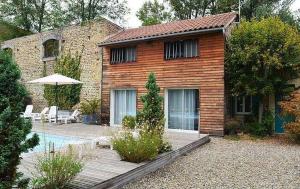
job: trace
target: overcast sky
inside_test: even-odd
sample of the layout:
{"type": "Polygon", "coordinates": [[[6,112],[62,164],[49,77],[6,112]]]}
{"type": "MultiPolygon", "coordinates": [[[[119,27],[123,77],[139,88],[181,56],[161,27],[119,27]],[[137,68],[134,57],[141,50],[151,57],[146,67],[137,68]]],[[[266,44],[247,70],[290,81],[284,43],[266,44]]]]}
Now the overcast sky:
{"type": "MultiPolygon", "coordinates": [[[[126,0],[128,1],[128,5],[131,10],[129,15],[127,15],[125,20],[128,22],[125,25],[126,28],[138,27],[141,26],[141,23],[136,16],[136,13],[146,0],[126,0]]],[[[295,1],[292,7],[290,7],[294,10],[296,10],[300,9],[300,0],[295,0],[295,1]]],[[[163,0],[159,0],[159,2],[163,2],[163,0]]]]}

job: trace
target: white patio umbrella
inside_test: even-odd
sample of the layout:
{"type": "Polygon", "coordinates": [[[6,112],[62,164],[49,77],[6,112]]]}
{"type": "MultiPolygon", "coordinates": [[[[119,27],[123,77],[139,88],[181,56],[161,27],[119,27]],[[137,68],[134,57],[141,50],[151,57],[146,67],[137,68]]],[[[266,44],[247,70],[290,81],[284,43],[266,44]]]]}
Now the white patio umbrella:
{"type": "MultiPolygon", "coordinates": [[[[66,85],[77,84],[81,84],[82,82],[65,76],[58,74],[55,74],[48,76],[34,80],[27,82],[29,83],[34,84],[42,84],[55,85],[55,103],[57,108],[58,108],[57,106],[57,86],[60,85],[66,85]]],[[[56,123],[57,121],[57,115],[58,109],[56,111],[56,123]]]]}

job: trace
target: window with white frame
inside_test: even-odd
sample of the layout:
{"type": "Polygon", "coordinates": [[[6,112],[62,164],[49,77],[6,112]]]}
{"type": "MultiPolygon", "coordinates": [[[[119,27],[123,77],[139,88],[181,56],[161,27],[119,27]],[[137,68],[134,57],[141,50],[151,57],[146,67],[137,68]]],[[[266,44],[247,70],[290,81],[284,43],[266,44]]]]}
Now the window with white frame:
{"type": "Polygon", "coordinates": [[[235,109],[236,114],[250,114],[252,111],[252,96],[236,96],[235,99],[235,109]]]}
{"type": "Polygon", "coordinates": [[[169,42],[165,42],[164,47],[164,56],[165,60],[167,60],[179,58],[183,58],[194,57],[198,56],[198,40],[196,39],[191,39],[187,40],[175,41],[169,42]]]}
{"type": "Polygon", "coordinates": [[[129,90],[113,90],[113,95],[112,93],[113,100],[112,98],[113,103],[111,108],[113,108],[113,120],[112,120],[114,125],[119,125],[122,123],[122,119],[127,115],[135,116],[136,114],[136,92],[137,91],[128,89],[129,90]]]}
{"type": "Polygon", "coordinates": [[[113,64],[123,63],[130,62],[135,62],[136,60],[136,47],[124,47],[122,48],[112,48],[111,50],[110,59],[110,63],[113,64]]]}

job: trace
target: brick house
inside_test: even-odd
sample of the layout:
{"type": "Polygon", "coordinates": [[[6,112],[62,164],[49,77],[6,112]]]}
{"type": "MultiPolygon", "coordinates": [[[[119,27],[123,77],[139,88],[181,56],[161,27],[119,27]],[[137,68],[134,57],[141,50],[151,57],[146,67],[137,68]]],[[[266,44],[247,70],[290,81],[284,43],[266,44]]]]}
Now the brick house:
{"type": "Polygon", "coordinates": [[[144,86],[147,80],[148,73],[153,72],[156,74],[157,82],[161,89],[161,95],[164,96],[164,107],[166,122],[166,128],[171,129],[189,131],[194,131],[216,135],[224,135],[225,105],[224,56],[226,35],[235,21],[237,17],[236,13],[225,13],[221,14],[188,20],[175,21],[169,23],[124,30],[110,36],[99,44],[103,49],[102,90],[101,94],[102,106],[102,114],[107,120],[111,126],[120,125],[124,115],[135,115],[137,110],[142,107],[140,96],[146,92],[144,86]]]}
{"type": "Polygon", "coordinates": [[[53,74],[53,67],[57,57],[61,55],[64,51],[69,51],[73,54],[77,53],[82,53],[81,64],[81,81],[84,83],[82,87],[80,99],[85,99],[100,98],[101,82],[102,57],[97,44],[108,36],[119,31],[121,27],[103,18],[97,20],[81,24],[68,26],[49,31],[34,34],[5,41],[0,45],[2,49],[9,50],[12,54],[14,59],[19,66],[22,72],[22,76],[21,80],[26,86],[31,96],[34,107],[34,111],[40,111],[47,105],[47,101],[43,98],[44,88],[42,85],[29,85],[27,82],[44,76],[53,74]]]}

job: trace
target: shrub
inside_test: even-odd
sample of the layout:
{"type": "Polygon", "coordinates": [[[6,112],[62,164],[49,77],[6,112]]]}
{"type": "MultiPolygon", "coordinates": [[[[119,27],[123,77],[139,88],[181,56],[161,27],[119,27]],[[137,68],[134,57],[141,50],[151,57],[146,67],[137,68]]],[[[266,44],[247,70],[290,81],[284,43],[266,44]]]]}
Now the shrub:
{"type": "Polygon", "coordinates": [[[236,135],[239,131],[240,133],[241,125],[240,121],[233,119],[226,121],[224,129],[225,135],[236,135]]]}
{"type": "Polygon", "coordinates": [[[170,142],[166,141],[163,140],[160,146],[159,147],[159,154],[166,152],[172,151],[172,144],[170,142]]]}
{"type": "MultiPolygon", "coordinates": [[[[45,98],[48,102],[49,106],[54,105],[59,107],[63,109],[70,109],[80,101],[80,96],[82,85],[83,84],[78,84],[74,85],[65,85],[57,86],[57,92],[58,100],[56,105],[55,97],[56,91],[55,86],[51,85],[45,85],[44,90],[44,96],[45,98]]],[[[75,56],[72,56],[70,52],[66,53],[68,54],[63,55],[57,60],[54,68],[54,72],[57,73],[61,74],[65,76],[70,77],[77,80],[80,80],[81,72],[80,66],[81,58],[81,54],[80,56],[77,52],[75,56]]]]}
{"type": "Polygon", "coordinates": [[[92,115],[97,113],[98,112],[99,112],[101,106],[101,102],[100,100],[95,98],[96,99],[87,100],[87,99],[83,102],[80,103],[80,111],[82,115],[92,115]]]}
{"type": "Polygon", "coordinates": [[[290,139],[295,142],[300,144],[300,123],[298,122],[291,122],[293,123],[289,123],[284,126],[284,128],[288,134],[290,139]]]}
{"type": "Polygon", "coordinates": [[[0,188],[12,188],[13,185],[19,185],[19,187],[25,187],[27,180],[19,180],[23,174],[17,171],[17,166],[20,164],[21,154],[33,148],[38,144],[39,140],[38,136],[36,134],[29,138],[26,137],[31,131],[32,126],[31,121],[20,117],[20,112],[24,111],[24,100],[27,95],[27,92],[24,86],[20,83],[21,73],[19,69],[10,56],[3,51],[0,50],[0,120],[0,188]]]}
{"type": "Polygon", "coordinates": [[[284,126],[285,132],[289,135],[290,139],[298,143],[300,143],[300,105],[299,107],[300,101],[300,90],[296,90],[291,94],[290,98],[286,99],[286,100],[281,102],[280,105],[282,109],[282,114],[285,116],[291,116],[294,118],[292,122],[286,123],[284,126]]]}
{"type": "Polygon", "coordinates": [[[138,112],[137,117],[137,122],[139,127],[142,128],[142,132],[149,132],[159,136],[160,138],[159,153],[172,150],[171,149],[171,144],[164,141],[163,137],[164,133],[164,127],[165,123],[163,105],[163,97],[159,95],[160,91],[160,89],[156,82],[156,78],[154,73],[151,72],[148,77],[148,80],[145,86],[147,90],[147,93],[141,97],[141,100],[143,104],[143,108],[141,112],[138,112]]]}
{"type": "Polygon", "coordinates": [[[269,135],[270,135],[273,133],[273,129],[274,119],[272,112],[268,111],[264,113],[263,118],[261,123],[258,122],[246,123],[244,128],[244,132],[253,135],[263,137],[269,135]]]}
{"type": "Polygon", "coordinates": [[[43,156],[39,158],[37,163],[35,167],[37,172],[38,176],[32,180],[32,184],[33,188],[56,189],[62,189],[82,170],[83,164],[76,158],[77,156],[73,151],[70,146],[66,153],[60,152],[50,152],[50,151],[43,156]]]}
{"type": "Polygon", "coordinates": [[[122,120],[122,124],[123,128],[131,129],[135,129],[136,123],[135,117],[133,116],[124,116],[124,118],[122,120]]]}
{"type": "Polygon", "coordinates": [[[160,136],[153,133],[150,133],[146,132],[141,135],[137,138],[134,138],[131,132],[126,132],[125,130],[124,134],[119,137],[114,138],[112,142],[113,143],[113,147],[117,152],[120,156],[122,160],[128,161],[130,162],[139,163],[145,161],[154,159],[158,155],[160,142],[160,136]]]}
{"type": "Polygon", "coordinates": [[[164,120],[163,101],[163,97],[159,95],[160,89],[156,82],[156,78],[154,73],[151,72],[148,77],[148,80],[145,86],[147,90],[147,93],[141,97],[141,100],[143,104],[143,109],[139,112],[138,113],[137,119],[139,124],[146,123],[149,125],[149,129],[155,128],[157,126],[164,120]]]}

